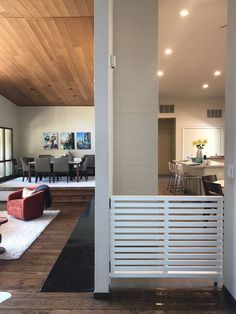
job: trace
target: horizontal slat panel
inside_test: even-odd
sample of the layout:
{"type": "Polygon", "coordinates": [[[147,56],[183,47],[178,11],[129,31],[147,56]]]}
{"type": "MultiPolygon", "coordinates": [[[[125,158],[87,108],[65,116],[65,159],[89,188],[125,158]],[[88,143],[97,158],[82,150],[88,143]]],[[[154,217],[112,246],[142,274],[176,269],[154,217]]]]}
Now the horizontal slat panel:
{"type": "Polygon", "coordinates": [[[148,259],[152,258],[156,259],[160,258],[164,258],[166,257],[169,261],[178,259],[183,260],[187,259],[190,260],[192,259],[197,260],[203,259],[208,260],[212,259],[213,260],[218,260],[222,259],[222,254],[195,254],[197,253],[191,254],[172,254],[154,253],[156,254],[150,253],[145,253],[147,252],[143,253],[132,253],[127,254],[125,253],[121,254],[117,253],[115,254],[111,254],[112,259],[122,259],[127,258],[125,259],[132,258],[143,258],[144,256],[148,259]]]}
{"type": "MultiPolygon", "coordinates": [[[[113,235],[114,234],[135,234],[133,233],[140,234],[146,234],[150,233],[154,234],[163,233],[164,231],[164,225],[163,228],[155,227],[157,228],[151,228],[153,227],[147,228],[131,228],[127,227],[123,228],[119,228],[117,227],[111,231],[113,235]]],[[[173,228],[169,230],[169,234],[183,234],[187,233],[194,234],[207,234],[211,233],[215,234],[218,232],[217,227],[212,228],[208,228],[207,227],[203,228],[199,228],[191,229],[191,230],[188,228],[181,228],[175,229],[173,228]]]]}
{"type": "MultiPolygon", "coordinates": [[[[140,252],[140,249],[136,248],[128,247],[130,248],[124,247],[119,247],[121,248],[113,247],[112,250],[112,252],[128,252],[126,253],[133,252],[140,252]]],[[[155,247],[152,248],[144,247],[142,248],[142,252],[149,252],[153,253],[158,252],[162,252],[164,251],[163,248],[155,247]]]]}
{"type": "Polygon", "coordinates": [[[190,227],[204,227],[222,226],[223,224],[224,223],[220,221],[216,222],[208,222],[210,221],[202,222],[189,222],[173,221],[169,221],[168,226],[171,227],[177,227],[181,226],[190,227]]]}
{"type": "MultiPolygon", "coordinates": [[[[195,209],[189,208],[184,208],[173,209],[169,211],[169,215],[176,214],[184,214],[188,215],[195,214],[212,214],[223,215],[223,210],[221,210],[217,208],[212,208],[212,204],[208,204],[208,208],[207,209],[205,205],[204,208],[200,208],[196,207],[195,209]]],[[[147,208],[146,207],[145,212],[143,208],[121,208],[117,209],[117,208],[111,213],[111,217],[118,215],[129,214],[157,214],[164,215],[166,211],[166,209],[165,208],[161,209],[151,208],[147,208]]]]}
{"type": "MultiPolygon", "coordinates": [[[[144,221],[164,221],[165,216],[155,215],[117,215],[113,217],[114,222],[125,221],[135,221],[139,220],[144,221]]],[[[193,221],[197,220],[206,222],[211,221],[223,220],[223,217],[214,215],[198,215],[186,216],[180,215],[176,216],[169,216],[169,221],[193,221]]]]}
{"type": "Polygon", "coordinates": [[[121,254],[118,253],[114,254],[111,255],[112,259],[125,259],[132,258],[130,259],[137,258],[141,258],[146,257],[148,259],[154,258],[155,259],[162,259],[166,256],[162,253],[148,254],[146,253],[147,252],[143,253],[121,254]]]}
{"type": "Polygon", "coordinates": [[[125,271],[127,272],[119,271],[121,272],[116,271],[112,273],[112,278],[207,278],[212,279],[215,281],[221,280],[222,276],[222,273],[218,272],[193,272],[189,273],[181,272],[169,272],[169,273],[162,271],[139,272],[135,272],[125,271]]]}
{"type": "Polygon", "coordinates": [[[155,240],[151,241],[145,240],[147,241],[118,241],[118,240],[114,242],[114,246],[138,246],[136,247],[143,246],[141,247],[146,246],[164,246],[164,242],[162,241],[155,240]]]}
{"type": "Polygon", "coordinates": [[[182,235],[184,234],[178,235],[167,235],[161,234],[163,235],[155,234],[113,234],[111,237],[112,240],[133,240],[131,239],[138,240],[150,239],[152,240],[156,239],[161,240],[168,240],[166,239],[173,240],[219,240],[223,239],[223,236],[218,235],[208,235],[210,234],[204,235],[201,234],[197,235],[182,235]]]}
{"type": "Polygon", "coordinates": [[[116,204],[122,201],[133,201],[131,202],[141,201],[152,202],[150,201],[162,202],[166,201],[170,203],[173,202],[179,201],[180,202],[188,201],[189,202],[213,202],[221,201],[223,198],[220,196],[192,196],[176,196],[178,195],[172,196],[158,196],[142,195],[144,196],[138,195],[116,195],[111,197],[112,204],[114,203],[116,204]]]}
{"type": "Polygon", "coordinates": [[[201,277],[210,278],[217,280],[222,277],[222,261],[223,257],[222,250],[223,228],[223,197],[182,197],[130,196],[115,196],[112,203],[111,218],[111,247],[112,277],[178,277],[201,277]]]}
{"type": "MultiPolygon", "coordinates": [[[[194,271],[203,272],[203,271],[208,272],[217,272],[221,270],[219,267],[206,266],[190,267],[186,266],[180,267],[175,267],[177,266],[169,268],[168,272],[173,271],[171,272],[179,271],[190,272],[194,271]]],[[[163,266],[142,266],[140,265],[136,267],[132,266],[116,266],[116,271],[157,271],[161,271],[163,270],[163,266]]]]}

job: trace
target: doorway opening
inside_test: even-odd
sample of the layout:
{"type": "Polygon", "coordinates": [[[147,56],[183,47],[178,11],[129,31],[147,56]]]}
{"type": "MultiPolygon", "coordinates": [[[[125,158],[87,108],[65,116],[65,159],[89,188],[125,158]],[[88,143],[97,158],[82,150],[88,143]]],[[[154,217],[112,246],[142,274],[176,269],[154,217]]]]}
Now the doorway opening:
{"type": "Polygon", "coordinates": [[[168,161],[172,161],[176,158],[175,154],[176,150],[176,119],[174,118],[159,118],[158,121],[158,175],[167,175],[169,172],[168,165],[168,161]]]}

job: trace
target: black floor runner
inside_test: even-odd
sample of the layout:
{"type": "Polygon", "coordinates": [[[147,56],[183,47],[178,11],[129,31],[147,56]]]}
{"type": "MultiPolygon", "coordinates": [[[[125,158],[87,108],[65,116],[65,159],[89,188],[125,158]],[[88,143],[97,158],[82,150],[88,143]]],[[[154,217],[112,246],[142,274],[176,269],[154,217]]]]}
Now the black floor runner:
{"type": "Polygon", "coordinates": [[[89,292],[94,290],[94,199],[93,199],[83,213],[79,221],[71,234],[69,239],[57,260],[43,286],[40,292],[89,292]]]}

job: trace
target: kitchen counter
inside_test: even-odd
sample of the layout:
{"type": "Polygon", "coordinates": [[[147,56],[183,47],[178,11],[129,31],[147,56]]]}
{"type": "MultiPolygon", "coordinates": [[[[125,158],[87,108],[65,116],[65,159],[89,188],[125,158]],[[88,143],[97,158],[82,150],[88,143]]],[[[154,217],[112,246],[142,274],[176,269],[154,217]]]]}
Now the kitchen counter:
{"type": "Polygon", "coordinates": [[[224,163],[222,162],[210,160],[204,160],[202,164],[192,162],[190,161],[184,162],[180,162],[182,165],[183,163],[184,171],[196,176],[201,177],[206,175],[210,175],[214,174],[216,175],[218,180],[220,180],[224,179],[224,163]]]}

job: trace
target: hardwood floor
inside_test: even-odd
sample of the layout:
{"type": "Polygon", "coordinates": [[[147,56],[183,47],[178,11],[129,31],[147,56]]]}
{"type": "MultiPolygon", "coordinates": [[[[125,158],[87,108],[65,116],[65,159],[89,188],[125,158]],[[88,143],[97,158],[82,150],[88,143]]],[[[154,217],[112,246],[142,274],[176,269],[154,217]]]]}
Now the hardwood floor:
{"type": "MultiPolygon", "coordinates": [[[[187,289],[175,289],[183,286],[184,280],[174,280],[171,282],[162,279],[158,288],[149,291],[133,290],[122,290],[124,291],[113,290],[110,296],[107,300],[97,300],[93,298],[93,293],[51,293],[39,292],[41,287],[79,218],[85,206],[72,204],[60,208],[61,212],[19,260],[9,261],[0,261],[0,291],[7,291],[11,293],[12,297],[0,304],[0,314],[59,314],[80,313],[87,314],[91,313],[98,314],[117,314],[140,313],[144,314],[185,313],[236,313],[236,311],[227,301],[221,291],[208,287],[197,289],[193,281],[185,281],[187,289]],[[172,286],[172,289],[165,288],[172,286]]],[[[1,210],[5,209],[5,204],[1,202],[0,207],[1,210]]],[[[204,282],[200,281],[197,286],[204,286],[204,282]]]]}

